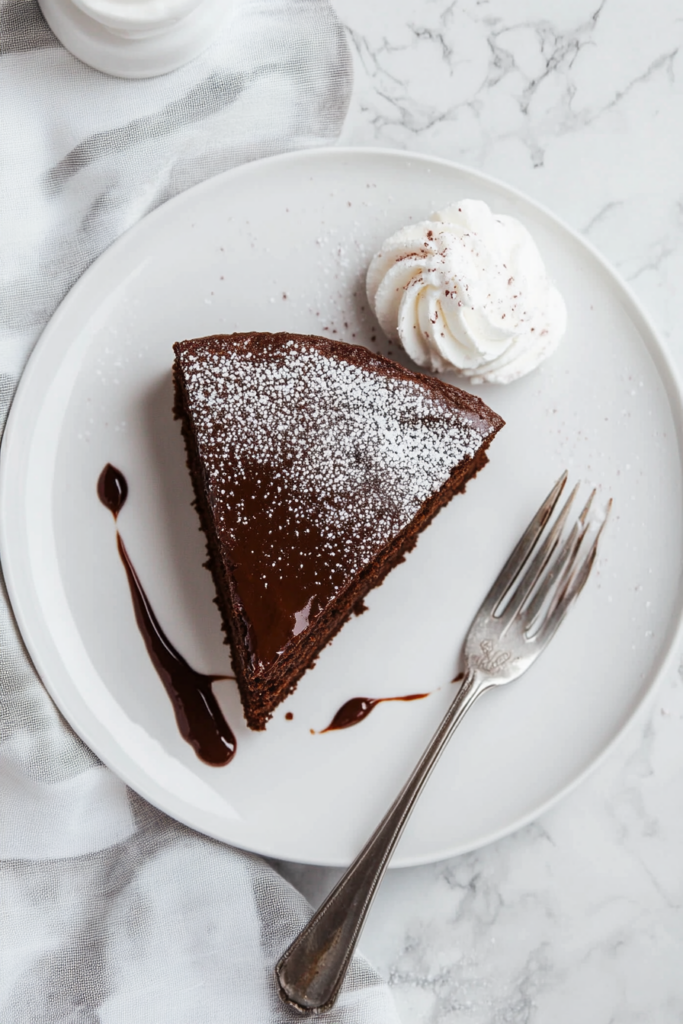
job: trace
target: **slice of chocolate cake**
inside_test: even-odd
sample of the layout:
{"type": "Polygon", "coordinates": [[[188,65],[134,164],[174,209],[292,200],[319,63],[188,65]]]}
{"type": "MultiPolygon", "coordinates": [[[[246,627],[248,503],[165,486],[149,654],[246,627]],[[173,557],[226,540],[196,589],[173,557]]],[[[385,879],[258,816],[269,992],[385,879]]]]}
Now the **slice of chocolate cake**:
{"type": "Polygon", "coordinates": [[[420,531],[487,461],[485,450],[503,423],[481,400],[439,380],[409,370],[366,349],[316,337],[257,333],[201,338],[175,344],[175,414],[181,421],[201,523],[208,539],[209,561],[248,726],[263,730],[274,708],[295,688],[298,680],[365,597],[414,545],[420,531]]]}

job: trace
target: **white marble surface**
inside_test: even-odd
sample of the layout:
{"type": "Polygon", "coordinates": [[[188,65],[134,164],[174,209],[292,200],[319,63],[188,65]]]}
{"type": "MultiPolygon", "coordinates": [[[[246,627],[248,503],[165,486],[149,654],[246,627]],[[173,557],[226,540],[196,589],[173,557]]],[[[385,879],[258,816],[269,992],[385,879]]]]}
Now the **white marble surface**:
{"type": "MultiPolygon", "coordinates": [[[[341,143],[405,148],[451,158],[501,178],[545,204],[590,239],[621,272],[646,307],[683,372],[683,142],[683,9],[677,0],[507,0],[336,0],[335,6],[347,28],[355,57],[355,90],[341,143]]],[[[678,672],[665,679],[619,746],[586,782],[532,826],[476,853],[432,866],[391,872],[385,881],[360,945],[390,983],[403,1021],[417,1024],[466,1021],[470,1024],[673,1024],[683,1017],[683,662],[678,672]]],[[[338,875],[337,871],[281,864],[281,870],[316,903],[338,875]]]]}

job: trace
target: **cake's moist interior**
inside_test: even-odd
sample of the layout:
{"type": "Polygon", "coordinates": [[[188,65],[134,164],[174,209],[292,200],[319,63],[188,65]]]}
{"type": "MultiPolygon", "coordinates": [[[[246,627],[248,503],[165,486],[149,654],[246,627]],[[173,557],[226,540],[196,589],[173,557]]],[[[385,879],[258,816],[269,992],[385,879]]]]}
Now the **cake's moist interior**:
{"type": "Polygon", "coordinates": [[[260,334],[199,339],[176,345],[176,414],[180,417],[201,521],[207,536],[211,569],[247,720],[252,728],[263,728],[272,711],[361,602],[404,555],[433,516],[486,463],[485,447],[503,422],[479,400],[440,381],[414,373],[363,349],[324,339],[260,334]]]}

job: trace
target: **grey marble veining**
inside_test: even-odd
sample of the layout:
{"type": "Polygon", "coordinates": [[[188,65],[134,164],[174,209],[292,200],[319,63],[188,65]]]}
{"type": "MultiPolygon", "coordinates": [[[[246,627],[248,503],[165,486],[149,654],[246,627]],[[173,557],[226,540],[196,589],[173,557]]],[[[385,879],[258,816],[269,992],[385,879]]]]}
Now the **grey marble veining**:
{"type": "MultiPolygon", "coordinates": [[[[617,267],[660,331],[679,370],[683,372],[683,146],[683,12],[676,0],[577,0],[573,3],[544,0],[437,0],[433,2],[336,0],[335,6],[347,30],[355,61],[355,92],[341,143],[411,149],[452,159],[496,176],[541,201],[588,239],[617,267]]],[[[462,858],[388,873],[360,946],[390,983],[405,1024],[637,1024],[678,1024],[683,1017],[683,668],[663,681],[624,736],[593,774],[540,820],[504,840],[462,858]]],[[[313,902],[318,902],[339,874],[333,870],[279,865],[313,902]]]]}
{"type": "Polygon", "coordinates": [[[665,287],[679,276],[682,217],[680,207],[683,153],[679,140],[683,101],[681,78],[683,23],[679,5],[673,0],[565,3],[518,0],[513,9],[502,0],[419,3],[407,1],[364,5],[355,0],[338,0],[336,7],[346,25],[355,59],[356,93],[341,142],[413,149],[456,160],[498,177],[532,195],[589,237],[633,284],[662,329],[672,331],[676,316],[665,287]]]}

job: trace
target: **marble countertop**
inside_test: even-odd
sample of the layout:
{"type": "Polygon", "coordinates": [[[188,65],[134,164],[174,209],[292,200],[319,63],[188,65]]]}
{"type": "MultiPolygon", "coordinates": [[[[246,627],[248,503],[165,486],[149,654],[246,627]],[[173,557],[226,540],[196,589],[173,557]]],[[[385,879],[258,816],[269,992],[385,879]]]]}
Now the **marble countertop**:
{"type": "MultiPolygon", "coordinates": [[[[543,0],[421,0],[334,0],[354,52],[356,86],[340,144],[398,147],[449,158],[494,175],[543,203],[585,236],[613,263],[647,309],[683,374],[683,267],[683,11],[676,0],[543,0]]],[[[660,685],[623,739],[591,777],[536,823],[493,845],[447,862],[389,872],[361,941],[361,949],[390,983],[403,1021],[418,1024],[466,1021],[470,1024],[631,1024],[644,1021],[671,1024],[683,1019],[683,664],[660,685]]],[[[324,896],[339,872],[281,863],[278,868],[315,903],[324,896]]]]}

